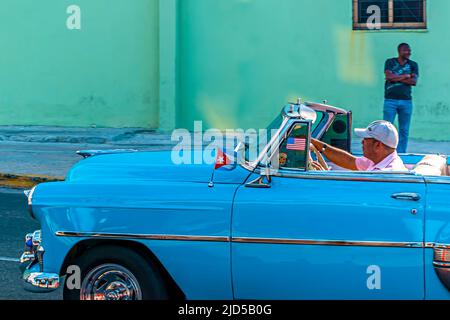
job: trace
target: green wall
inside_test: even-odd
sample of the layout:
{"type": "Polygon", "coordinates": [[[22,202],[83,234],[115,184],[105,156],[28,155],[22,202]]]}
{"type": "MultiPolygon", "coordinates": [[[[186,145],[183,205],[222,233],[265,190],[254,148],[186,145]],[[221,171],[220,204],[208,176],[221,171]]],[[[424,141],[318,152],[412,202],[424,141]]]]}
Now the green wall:
{"type": "Polygon", "coordinates": [[[429,31],[352,31],[352,1],[346,0],[182,0],[179,4],[179,99],[178,125],[188,128],[195,119],[203,119],[208,126],[223,128],[247,127],[264,127],[287,100],[295,101],[296,97],[318,101],[325,99],[331,104],[350,109],[354,112],[355,125],[362,126],[373,120],[382,118],[384,71],[384,59],[396,56],[396,46],[401,42],[409,42],[413,49],[413,59],[419,62],[421,70],[420,82],[414,93],[415,103],[412,136],[417,138],[450,140],[450,102],[449,81],[450,61],[447,57],[450,44],[448,36],[450,1],[441,0],[429,1],[428,8],[429,31]]]}
{"type": "Polygon", "coordinates": [[[158,0],[113,0],[60,0],[56,1],[10,0],[3,0],[1,4],[0,19],[0,40],[2,47],[0,54],[0,125],[42,125],[87,126],[92,125],[122,127],[158,127],[158,103],[159,62],[158,49],[158,0]],[[68,30],[66,26],[67,7],[73,3],[81,7],[81,30],[68,30]]]}
{"type": "Polygon", "coordinates": [[[383,93],[383,68],[385,59],[396,55],[396,47],[399,42],[409,42],[413,49],[413,59],[419,62],[421,73],[418,87],[414,89],[415,106],[412,130],[412,137],[437,140],[450,140],[450,75],[450,61],[447,57],[450,41],[448,37],[450,1],[442,0],[428,1],[428,31],[352,31],[352,0],[122,0],[67,0],[52,1],[6,0],[1,3],[5,9],[0,12],[0,38],[2,45],[0,56],[0,125],[19,124],[77,126],[148,127],[169,130],[175,126],[192,128],[194,120],[204,120],[204,128],[264,128],[286,102],[298,98],[319,101],[326,99],[331,104],[354,110],[355,125],[360,126],[382,117],[383,93]],[[66,30],[66,9],[69,4],[78,4],[82,10],[82,30],[66,30]]]}

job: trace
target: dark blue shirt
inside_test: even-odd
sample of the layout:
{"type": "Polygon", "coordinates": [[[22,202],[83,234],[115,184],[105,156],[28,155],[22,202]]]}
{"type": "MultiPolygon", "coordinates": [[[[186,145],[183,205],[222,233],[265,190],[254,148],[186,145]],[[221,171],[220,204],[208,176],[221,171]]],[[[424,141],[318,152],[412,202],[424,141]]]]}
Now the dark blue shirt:
{"type": "MultiPolygon", "coordinates": [[[[412,92],[411,85],[406,84],[399,82],[392,82],[386,81],[385,86],[385,99],[406,100],[412,100],[412,92]]],[[[398,62],[398,58],[391,58],[386,61],[385,66],[385,71],[390,70],[393,74],[398,75],[411,74],[415,74],[416,81],[419,75],[419,68],[417,63],[409,59],[403,66],[398,62]]]]}

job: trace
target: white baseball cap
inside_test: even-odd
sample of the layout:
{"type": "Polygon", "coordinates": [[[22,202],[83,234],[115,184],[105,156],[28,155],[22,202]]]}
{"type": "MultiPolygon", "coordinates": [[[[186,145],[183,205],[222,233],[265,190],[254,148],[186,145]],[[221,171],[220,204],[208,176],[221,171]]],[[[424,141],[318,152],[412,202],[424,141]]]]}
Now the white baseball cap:
{"type": "Polygon", "coordinates": [[[375,121],[371,123],[368,127],[364,129],[358,128],[354,130],[356,135],[361,138],[372,138],[376,140],[381,142],[387,146],[391,148],[396,149],[398,145],[399,141],[399,137],[398,132],[394,125],[387,121],[379,120],[381,121],[375,121]]]}

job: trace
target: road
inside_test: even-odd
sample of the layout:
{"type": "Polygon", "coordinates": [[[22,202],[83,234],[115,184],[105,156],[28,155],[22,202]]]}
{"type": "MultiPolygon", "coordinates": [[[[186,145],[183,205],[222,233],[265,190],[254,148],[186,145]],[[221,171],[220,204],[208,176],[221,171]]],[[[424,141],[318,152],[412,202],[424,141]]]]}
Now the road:
{"type": "Polygon", "coordinates": [[[61,299],[61,289],[51,293],[41,294],[35,294],[27,292],[22,288],[21,274],[18,267],[18,259],[24,247],[24,235],[29,232],[39,229],[39,224],[31,218],[27,210],[26,199],[22,191],[14,190],[0,189],[0,284],[0,300],[50,300],[61,299]]]}

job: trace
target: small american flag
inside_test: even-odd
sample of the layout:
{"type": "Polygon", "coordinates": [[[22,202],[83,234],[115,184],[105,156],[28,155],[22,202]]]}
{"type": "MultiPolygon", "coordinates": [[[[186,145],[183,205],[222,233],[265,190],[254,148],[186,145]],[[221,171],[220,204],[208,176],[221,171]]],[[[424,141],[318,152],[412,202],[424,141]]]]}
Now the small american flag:
{"type": "Polygon", "coordinates": [[[306,139],[302,138],[288,138],[286,148],[289,150],[305,151],[306,149],[306,139]]]}

